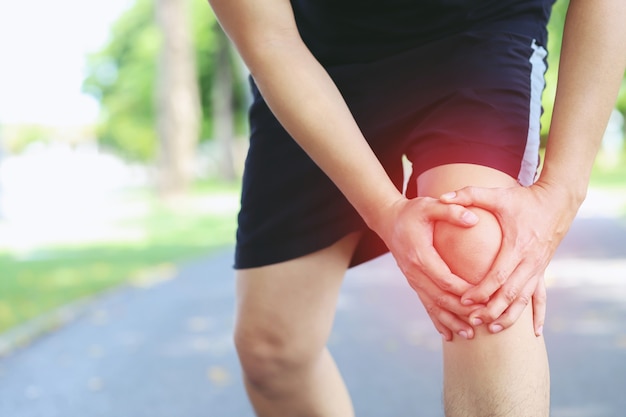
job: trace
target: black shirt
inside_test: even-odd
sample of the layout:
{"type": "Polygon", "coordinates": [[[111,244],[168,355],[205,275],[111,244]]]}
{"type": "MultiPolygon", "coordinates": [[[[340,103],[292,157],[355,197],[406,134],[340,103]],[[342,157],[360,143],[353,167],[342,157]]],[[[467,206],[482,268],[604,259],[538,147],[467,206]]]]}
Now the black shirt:
{"type": "Polygon", "coordinates": [[[546,27],[554,0],[291,0],[298,28],[305,43],[322,64],[329,65],[366,62],[401,52],[429,41],[464,31],[490,30],[524,35],[536,39],[538,44],[545,45],[547,36],[546,27]]]}

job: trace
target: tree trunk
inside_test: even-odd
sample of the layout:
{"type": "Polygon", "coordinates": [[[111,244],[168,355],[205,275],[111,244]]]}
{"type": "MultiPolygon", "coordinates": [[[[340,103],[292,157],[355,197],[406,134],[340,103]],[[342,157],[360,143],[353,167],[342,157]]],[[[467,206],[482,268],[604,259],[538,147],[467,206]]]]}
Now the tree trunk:
{"type": "Polygon", "coordinates": [[[163,197],[177,197],[185,194],[194,176],[195,155],[199,135],[201,111],[196,71],[195,52],[191,38],[188,20],[186,0],[156,0],[156,13],[157,23],[162,35],[162,43],[158,65],[157,88],[157,130],[160,143],[158,167],[158,187],[163,197]]]}
{"type": "Polygon", "coordinates": [[[213,124],[213,134],[218,146],[218,172],[221,179],[228,181],[234,181],[236,177],[233,152],[234,126],[233,95],[233,68],[230,57],[230,47],[228,39],[220,27],[217,27],[217,52],[215,58],[215,73],[212,90],[213,124]]]}

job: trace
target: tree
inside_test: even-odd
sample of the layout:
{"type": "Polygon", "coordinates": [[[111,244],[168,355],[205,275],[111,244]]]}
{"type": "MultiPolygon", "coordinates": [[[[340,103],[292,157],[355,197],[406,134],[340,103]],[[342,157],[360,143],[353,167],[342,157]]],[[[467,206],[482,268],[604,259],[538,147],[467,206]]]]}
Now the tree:
{"type": "Polygon", "coordinates": [[[185,192],[194,176],[195,151],[199,136],[200,122],[200,103],[196,73],[195,54],[190,34],[185,0],[156,0],[156,13],[158,26],[162,35],[162,41],[158,63],[157,92],[157,122],[160,147],[159,158],[159,188],[166,196],[179,195],[185,192]]]}
{"type": "Polygon", "coordinates": [[[110,40],[102,50],[88,57],[87,68],[87,76],[83,84],[84,91],[92,95],[99,101],[101,106],[100,119],[96,133],[102,146],[116,151],[127,159],[145,162],[154,160],[156,153],[155,110],[154,106],[155,98],[156,63],[160,41],[159,33],[154,21],[154,0],[137,0],[115,23],[111,29],[110,40]]]}
{"type": "MultiPolygon", "coordinates": [[[[130,159],[149,163],[166,154],[160,150],[162,142],[157,138],[157,111],[154,104],[158,102],[156,95],[157,71],[162,40],[161,27],[155,20],[157,0],[136,0],[133,6],[119,18],[112,28],[110,41],[101,51],[90,56],[88,62],[88,76],[84,83],[84,90],[98,99],[101,105],[101,119],[97,133],[100,144],[130,159]]],[[[247,86],[235,59],[225,59],[223,52],[225,38],[206,0],[178,0],[190,7],[185,25],[191,37],[189,41],[192,45],[202,115],[198,137],[200,141],[211,141],[218,137],[223,138],[219,145],[222,150],[220,159],[233,157],[223,149],[231,145],[231,138],[244,132],[246,128],[245,120],[247,105],[245,90],[247,86]],[[217,114],[227,115],[219,118],[224,123],[215,126],[214,120],[217,114]],[[231,82],[220,81],[229,76],[225,71],[229,65],[231,82]],[[220,109],[214,109],[214,100],[220,109]],[[220,93],[214,92],[214,88],[221,89],[220,93]]],[[[232,178],[232,162],[222,163],[223,176],[232,178]]]]}
{"type": "Polygon", "coordinates": [[[233,98],[233,79],[234,69],[231,63],[230,42],[222,30],[218,28],[217,45],[217,50],[215,56],[215,73],[212,91],[213,117],[213,136],[218,143],[219,155],[219,167],[218,171],[221,178],[228,181],[233,181],[236,177],[233,154],[232,145],[235,133],[234,129],[235,125],[234,119],[233,98]]]}
{"type": "Polygon", "coordinates": [[[236,137],[244,135],[247,131],[247,109],[250,103],[247,77],[248,73],[239,57],[234,51],[232,45],[215,19],[213,14],[209,13],[211,20],[206,20],[206,1],[192,3],[196,8],[193,13],[199,77],[203,109],[205,113],[202,130],[203,138],[209,138],[214,142],[212,148],[216,164],[216,173],[222,179],[230,181],[236,178],[238,174],[233,149],[236,145],[236,137]]]}
{"type": "Polygon", "coordinates": [[[546,139],[549,131],[550,123],[552,117],[557,84],[560,55],[565,17],[570,0],[557,0],[553,7],[548,27],[548,42],[547,49],[549,53],[547,58],[548,64],[548,68],[545,76],[546,80],[546,88],[543,95],[542,103],[544,111],[542,118],[541,134],[544,140],[546,139]]]}

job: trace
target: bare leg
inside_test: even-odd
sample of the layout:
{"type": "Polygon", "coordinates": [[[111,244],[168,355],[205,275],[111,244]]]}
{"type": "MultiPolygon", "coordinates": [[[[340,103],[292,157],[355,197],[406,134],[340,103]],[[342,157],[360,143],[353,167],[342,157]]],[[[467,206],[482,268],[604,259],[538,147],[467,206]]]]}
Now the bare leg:
{"type": "Polygon", "coordinates": [[[238,307],[235,341],[244,373],[246,388],[258,417],[285,417],[334,416],[349,417],[354,415],[350,398],[337,368],[325,345],[332,326],[339,289],[350,259],[359,238],[358,233],[346,237],[330,247],[310,255],[283,263],[257,268],[238,271],[237,281],[238,307]]]}
{"type": "MultiPolygon", "coordinates": [[[[455,335],[453,342],[444,342],[444,402],[447,417],[543,417],[549,415],[549,370],[544,340],[535,336],[533,328],[532,309],[529,305],[520,319],[510,328],[496,335],[490,334],[484,326],[477,327],[475,340],[467,341],[455,335]]],[[[474,208],[481,221],[474,227],[466,230],[446,223],[438,223],[435,229],[435,245],[454,273],[473,283],[480,281],[490,267],[499,249],[501,240],[501,230],[496,218],[490,212],[474,208]]],[[[490,168],[466,164],[451,164],[432,169],[421,175],[418,181],[418,189],[421,195],[436,197],[444,193],[470,185],[488,187],[504,187],[517,185],[516,181],[505,174],[490,168]]]]}

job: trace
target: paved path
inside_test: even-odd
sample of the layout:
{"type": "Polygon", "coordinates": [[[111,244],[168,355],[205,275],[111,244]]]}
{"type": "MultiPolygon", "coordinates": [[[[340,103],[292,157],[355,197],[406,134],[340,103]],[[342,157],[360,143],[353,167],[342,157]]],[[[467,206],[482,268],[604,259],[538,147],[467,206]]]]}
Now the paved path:
{"type": "MultiPolygon", "coordinates": [[[[253,415],[245,397],[231,338],[233,319],[233,287],[230,250],[181,267],[174,274],[108,294],[91,305],[81,318],[0,361],[0,417],[249,417],[253,415]]],[[[624,417],[626,408],[626,222],[608,218],[578,218],[549,271],[549,320],[545,329],[551,362],[553,417],[624,417]]],[[[389,257],[384,257],[350,271],[342,292],[336,324],[329,343],[354,397],[357,417],[441,416],[441,376],[440,341],[428,318],[389,257]]]]}

